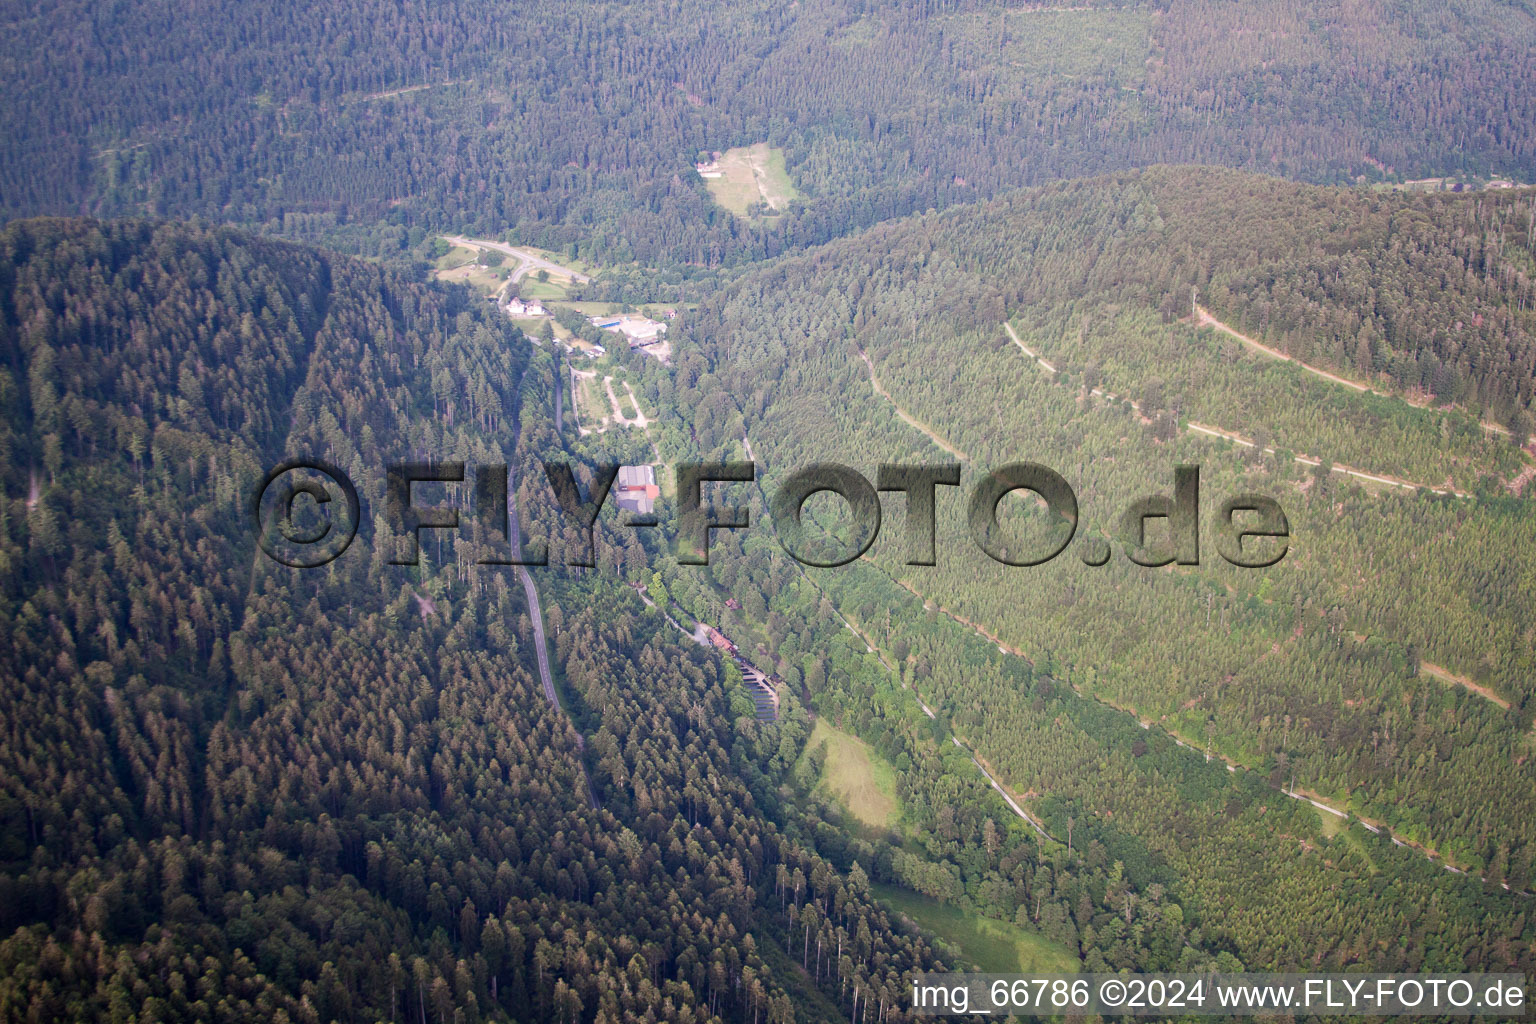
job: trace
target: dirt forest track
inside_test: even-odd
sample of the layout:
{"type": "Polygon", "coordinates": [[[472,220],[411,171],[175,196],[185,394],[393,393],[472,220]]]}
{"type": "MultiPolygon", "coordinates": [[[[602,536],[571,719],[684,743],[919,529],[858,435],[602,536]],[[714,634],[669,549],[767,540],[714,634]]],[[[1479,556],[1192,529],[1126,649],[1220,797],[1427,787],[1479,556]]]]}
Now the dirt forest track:
{"type": "Polygon", "coordinates": [[[874,391],[888,402],[903,421],[924,434],[937,446],[949,454],[962,461],[970,461],[969,456],[942,437],[929,426],[905,410],[886,390],[878,379],[873,362],[864,350],[859,349],[858,354],[869,369],[870,379],[874,391]]]}
{"type": "MultiPolygon", "coordinates": [[[[1395,834],[1384,825],[1328,803],[1315,794],[1295,792],[1280,787],[1279,792],[1293,799],[1302,800],[1347,823],[1356,822],[1369,832],[1384,836],[1398,846],[1413,848],[1449,873],[1466,874],[1465,870],[1449,862],[1438,851],[1395,834]]],[[[857,352],[868,368],[873,389],[892,406],[904,422],[923,433],[938,446],[958,458],[969,461],[966,456],[901,407],[879,382],[872,359],[861,349],[857,352]]],[[[979,624],[966,619],[927,598],[904,580],[892,575],[891,580],[953,621],[972,630],[995,645],[1005,654],[1030,659],[1019,650],[1009,646],[979,624]]],[[[1007,798],[1011,809],[1034,828],[1041,829],[1040,824],[1012,799],[1006,787],[988,771],[976,750],[967,747],[979,768],[995,788],[1007,798]]],[[[1057,373],[1056,368],[1026,346],[1007,322],[1002,325],[1017,347],[1053,379],[1057,373]]],[[[1425,486],[1335,465],[1333,471],[1399,487],[1414,488],[1425,486]]],[[[1112,703],[1098,695],[1085,693],[1073,683],[1072,688],[1081,696],[1092,699],[1137,718],[1145,729],[1153,726],[1135,710],[1112,703]]],[[[1252,447],[1255,443],[1232,433],[1191,423],[1189,429],[1252,447]]],[[[866,646],[888,669],[892,668],[878,648],[839,611],[838,615],[845,625],[863,640],[866,646]]],[[[1250,767],[1223,758],[1229,772],[1250,771],[1250,767]]],[[[1436,493],[1468,497],[1464,492],[1425,487],[1436,493]]],[[[1529,897],[1536,894],[1501,886],[1516,896],[1529,897]]],[[[1303,456],[1296,459],[1299,463],[1315,466],[1320,462],[1303,456]]],[[[931,718],[935,713],[917,696],[923,711],[931,718]]],[[[1171,732],[1171,736],[1180,747],[1193,748],[1171,732]]],[[[1466,680],[1446,674],[1443,678],[1466,685],[1466,680]]],[[[1095,388],[1093,394],[1108,398],[1118,397],[1095,388]]],[[[750,458],[751,445],[743,439],[750,458]]],[[[1499,697],[1482,694],[1498,702],[1499,697]]],[[[1135,402],[1130,405],[1139,411],[1135,402]]]]}
{"type": "MultiPolygon", "coordinates": [[[[1199,327],[1210,327],[1238,340],[1251,349],[1277,360],[1292,363],[1309,373],[1359,392],[1393,397],[1419,408],[1431,408],[1428,402],[1415,400],[1407,396],[1376,389],[1303,362],[1281,351],[1266,345],[1249,336],[1238,331],[1215,317],[1206,309],[1196,303],[1193,307],[1199,327]]],[[[1484,421],[1479,424],[1487,432],[1508,436],[1508,428],[1500,424],[1484,421]]]]}
{"type": "MultiPolygon", "coordinates": [[[[1334,463],[1331,468],[1332,472],[1378,484],[1409,490],[1424,490],[1439,495],[1449,495],[1460,498],[1471,497],[1468,493],[1449,486],[1439,486],[1415,482],[1391,475],[1370,472],[1340,463],[1334,463]]],[[[1244,447],[1257,448],[1256,442],[1237,433],[1190,420],[1186,427],[1189,431],[1227,440],[1244,447]]],[[[1055,367],[1025,345],[1011,325],[1005,322],[1003,327],[1017,347],[1053,379],[1057,372],[1055,367]]],[[[1100,388],[1094,388],[1090,393],[1097,397],[1127,402],[1132,409],[1140,414],[1140,405],[1135,401],[1100,388]]],[[[1322,459],[1303,454],[1293,456],[1296,463],[1314,468],[1324,464],[1322,459]]],[[[1265,454],[1277,454],[1277,448],[1264,447],[1265,454]]]]}

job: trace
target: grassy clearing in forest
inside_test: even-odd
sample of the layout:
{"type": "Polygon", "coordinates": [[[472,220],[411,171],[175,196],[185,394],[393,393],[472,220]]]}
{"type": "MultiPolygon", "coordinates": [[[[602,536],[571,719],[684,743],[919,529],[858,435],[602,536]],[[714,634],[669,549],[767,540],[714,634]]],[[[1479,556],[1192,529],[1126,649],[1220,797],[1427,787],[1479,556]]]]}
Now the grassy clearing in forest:
{"type": "Polygon", "coordinates": [[[540,281],[535,276],[530,274],[513,285],[517,295],[525,299],[532,298],[543,300],[556,300],[565,298],[568,293],[566,288],[556,280],[540,281]]]}
{"type": "Polygon", "coordinates": [[[1367,870],[1373,875],[1379,873],[1379,867],[1360,836],[1351,824],[1344,819],[1320,809],[1315,809],[1319,817],[1322,835],[1329,840],[1342,836],[1346,845],[1361,857],[1367,870]]]}
{"type": "Polygon", "coordinates": [[[782,212],[799,194],[789,179],[783,152],[763,142],[749,147],[738,147],[726,151],[717,162],[719,177],[705,177],[705,184],[718,204],[739,217],[748,217],[754,204],[765,203],[775,212],[782,212]]]}
{"type": "Polygon", "coordinates": [[[593,375],[578,372],[576,379],[578,414],[581,426],[589,430],[598,430],[606,427],[611,417],[611,409],[598,379],[593,375]]]}
{"type": "Polygon", "coordinates": [[[477,260],[480,250],[464,246],[454,246],[435,262],[434,268],[438,270],[450,269],[477,260]]]}
{"type": "Polygon", "coordinates": [[[890,828],[900,819],[901,807],[896,788],[895,769],[863,741],[830,725],[824,718],[818,718],[805,749],[809,752],[825,743],[826,753],[820,785],[859,822],[874,828],[890,828]]]}
{"type": "Polygon", "coordinates": [[[490,269],[471,263],[462,266],[437,270],[434,275],[437,280],[464,283],[484,294],[491,295],[500,290],[509,275],[509,270],[505,267],[490,269]]]}
{"type": "Polygon", "coordinates": [[[1072,951],[1040,934],[994,919],[967,913],[958,907],[940,902],[896,886],[874,883],[871,887],[876,897],[890,909],[904,915],[957,950],[966,959],[985,972],[1040,974],[1076,973],[1082,965],[1072,951]]]}

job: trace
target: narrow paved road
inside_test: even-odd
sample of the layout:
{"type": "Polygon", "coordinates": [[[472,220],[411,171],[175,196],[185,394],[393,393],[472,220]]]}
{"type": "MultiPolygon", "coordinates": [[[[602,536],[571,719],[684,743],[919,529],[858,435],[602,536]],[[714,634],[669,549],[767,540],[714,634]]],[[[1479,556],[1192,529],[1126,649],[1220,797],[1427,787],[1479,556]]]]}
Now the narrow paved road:
{"type": "MultiPolygon", "coordinates": [[[[537,588],[526,566],[518,565],[516,569],[523,586],[533,630],[536,659],[541,685],[546,698],[558,713],[564,713],[552,677],[544,621],[537,588]]],[[[508,472],[507,510],[509,521],[509,541],[515,547],[520,544],[520,529],[515,500],[515,466],[509,465],[508,472]]],[[[589,804],[595,810],[601,807],[584,764],[584,737],[576,730],[578,752],[577,763],[582,775],[589,804]]],[[[518,426],[514,421],[514,436],[518,426]]]]}
{"type": "Polygon", "coordinates": [[[511,256],[519,262],[519,266],[510,279],[513,283],[525,276],[530,270],[543,269],[564,275],[579,283],[586,283],[590,281],[590,277],[540,257],[531,252],[513,247],[504,243],[488,240],[471,239],[461,236],[444,236],[450,243],[461,246],[493,250],[511,256]]]}
{"type": "MultiPolygon", "coordinates": [[[[584,374],[576,370],[573,364],[569,370],[571,392],[572,414],[573,421],[576,425],[580,436],[586,436],[594,431],[582,426],[578,395],[579,379],[584,376],[595,376],[595,374],[584,374]]],[[[598,425],[597,432],[602,432],[601,424],[598,425]]],[[[559,385],[563,390],[564,384],[563,380],[559,385]]]]}
{"type": "Polygon", "coordinates": [[[1040,823],[1029,814],[999,782],[977,757],[973,750],[965,745],[958,737],[952,734],[951,738],[953,743],[969,755],[972,762],[1004,800],[1017,816],[1034,829],[1041,837],[1056,842],[1061,842],[1046,831],[1040,823]]]}

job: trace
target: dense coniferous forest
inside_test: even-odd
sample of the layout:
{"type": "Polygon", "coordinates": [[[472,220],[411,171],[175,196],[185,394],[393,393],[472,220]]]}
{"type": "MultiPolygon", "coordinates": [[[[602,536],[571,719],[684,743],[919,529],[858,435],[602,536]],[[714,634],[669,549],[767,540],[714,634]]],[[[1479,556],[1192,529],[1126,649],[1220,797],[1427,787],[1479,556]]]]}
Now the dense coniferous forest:
{"type": "Polygon", "coordinates": [[[823,985],[829,1005],[858,991],[893,1008],[906,971],[940,963],[921,937],[894,925],[845,872],[778,828],[753,796],[773,800],[777,727],[743,732],[731,711],[721,664],[609,581],[556,585],[549,616],[568,608],[555,648],[573,713],[550,708],[534,675],[527,607],[506,570],[455,571],[387,565],[390,535],[365,522],[356,550],[319,577],[258,560],[243,506],[264,464],[287,452],[316,453],[349,470],[373,508],[383,508],[382,464],[420,449],[495,463],[520,421],[533,451],[544,409],[520,409],[533,347],[462,293],[403,282],[370,266],[214,230],[37,220],[4,233],[7,494],[5,655],[3,1004],[5,1017],[189,1019],[616,1019],[643,1013],[669,1019],[795,1019],[787,992],[823,985]],[[806,936],[842,951],[811,978],[761,945],[806,936]],[[772,883],[786,869],[800,877],[791,918],[772,883]]]}
{"type": "Polygon", "coordinates": [[[355,0],[321,7],[248,2],[210,17],[193,4],[28,6],[10,18],[11,98],[3,114],[2,202],[7,214],[200,215],[371,251],[398,252],[420,228],[512,233],[525,242],[600,253],[610,262],[732,264],[818,243],[896,216],[994,195],[1011,187],[1159,162],[1224,164],[1314,181],[1397,180],[1453,175],[1536,180],[1536,153],[1526,128],[1536,117],[1536,15],[1524,4],[1477,0],[1455,5],[1186,0],[1093,4],[1091,11],[983,2],[784,4],[499,4],[478,0],[405,7],[355,0]],[[781,217],[744,221],[720,211],[691,167],[698,153],[765,141],[782,148],[801,199],[781,217]]]}
{"type": "MultiPolygon", "coordinates": [[[[1315,259],[1396,272],[1404,303],[1444,287],[1439,270],[1408,274],[1379,239],[1398,222],[1444,223],[1445,259],[1477,241],[1477,228],[1507,239],[1506,223],[1529,225],[1528,198],[1374,199],[1223,172],[1170,169],[1029,191],[987,205],[906,221],[753,274],[703,304],[686,328],[711,361],[696,389],[672,392],[658,373],[656,404],[689,410],[701,444],[734,448],[746,431],[772,482],[793,467],[832,457],[872,472],[876,461],[961,461],[967,488],[983,469],[1030,458],[1063,471],[1077,488],[1084,529],[1115,537],[1114,515],[1142,493],[1170,493],[1174,464],[1199,463],[1207,527],[1220,495],[1256,490],[1279,497],[1291,521],[1292,553],[1271,571],[1233,570],[1206,548],[1200,568],[1153,572],[1122,559],[1091,570],[1070,553],[1038,569],[1008,569],[981,555],[967,534],[961,500],[940,495],[937,567],[904,567],[904,541],[883,540],[864,569],[823,573],[851,618],[888,637],[897,672],[1046,817],[1110,822],[1176,866],[1189,899],[1247,964],[1300,964],[1308,948],[1339,964],[1380,961],[1396,932],[1379,924],[1415,910],[1455,867],[1474,876],[1460,926],[1442,925],[1390,962],[1514,962],[1532,878],[1531,791],[1530,614],[1513,580],[1530,573],[1529,507],[1494,481],[1464,497],[1377,486],[1290,461],[1293,450],[1362,465],[1394,422],[1433,442],[1423,457],[1484,474],[1528,460],[1505,434],[1486,442],[1465,414],[1329,384],[1342,398],[1297,410],[1280,387],[1243,405],[1244,420],[1222,425],[1270,441],[1270,455],[1187,429],[1195,414],[1217,416],[1227,379],[1275,365],[1254,353],[1209,351],[1213,373],[1188,358],[1217,342],[1184,322],[1193,284],[1226,316],[1263,300],[1267,268],[1315,259]],[[1405,848],[1353,834],[1321,855],[1316,810],[1276,791],[1307,792],[1398,836],[1405,848]],[[1189,335],[1154,390],[1140,338],[1189,335]],[[1411,868],[1418,895],[1383,890],[1372,919],[1365,893],[1411,868]],[[1032,350],[1057,361],[1048,373],[1002,327],[1012,313],[1032,350]],[[985,671],[968,667],[966,636],[988,636],[985,671]],[[1097,381],[1139,401],[1093,395],[1097,381]],[[1287,925],[1267,916],[1284,901],[1287,925]],[[1333,934],[1341,913],[1357,923],[1333,934]],[[1304,430],[1304,449],[1283,432],[1304,430]]],[[[1482,307],[1509,318],[1499,344],[1520,346],[1524,276],[1490,260],[1465,274],[1470,294],[1506,294],[1482,307]]],[[[772,608],[761,570],[727,570],[731,592],[758,589],[772,608]]],[[[823,658],[788,625],[772,639],[807,661],[823,658]]],[[[1428,332],[1459,314],[1453,305],[1415,322],[1428,332]]],[[[1293,389],[1313,386],[1292,366],[1293,389]]],[[[1460,392],[1475,409],[1477,384],[1460,392]]]]}
{"type": "MultiPolygon", "coordinates": [[[[0,140],[0,945],[0,1020],[732,1022],[904,1021],[919,972],[1000,967],[989,935],[1040,971],[1536,971],[1536,518],[1536,194],[1536,11],[1527,0],[1181,0],[655,3],[53,4],[27,0],[6,13],[0,140]],[[904,498],[888,494],[880,541],[845,567],[817,570],[786,554],[768,500],[793,470],[820,462],[958,464],[963,486],[938,490],[935,566],[908,564],[904,498]],[[980,551],[965,501],[985,471],[1026,459],[1060,471],[1080,503],[1073,544],[1047,565],[1008,568],[980,551]],[[265,554],[250,502],[267,470],[287,459],[323,460],[357,483],[361,512],[301,501],[287,529],[356,528],[356,541],[324,568],[288,568],[265,554]],[[1172,494],[1175,465],[1200,466],[1200,564],[1133,565],[1118,517],[1138,497],[1172,494]],[[756,480],[706,490],[751,525],[713,533],[708,566],[680,564],[678,463],[754,460],[756,480]],[[1274,496],[1289,521],[1284,559],[1239,569],[1217,555],[1221,501],[1244,492],[1274,496]],[[619,464],[656,468],[658,528],[639,527],[608,497],[589,531],[541,463],[569,466],[581,504],[619,464]],[[384,467],[409,462],[465,475],[406,487],[417,507],[458,506],[459,526],[411,531],[395,517],[384,467]],[[667,321],[669,355],[628,347],[589,317],[646,309],[667,321]],[[462,251],[460,233],[530,247],[593,278],[554,284],[509,254],[462,251]],[[730,211],[709,161],[747,146],[762,199],[730,211]],[[563,295],[527,335],[482,293],[563,295]],[[505,501],[511,544],[549,564],[518,568],[497,525],[505,501]],[[506,495],[481,488],[494,465],[511,465],[506,495]],[[736,645],[729,657],[694,631],[703,622],[736,645]],[[477,272],[483,293],[432,278],[477,272]]],[[[988,540],[1016,554],[1065,529],[1019,496],[1004,499],[988,540]]],[[[841,504],[820,494],[805,505],[811,536],[835,548],[852,533],[841,504]]]]}

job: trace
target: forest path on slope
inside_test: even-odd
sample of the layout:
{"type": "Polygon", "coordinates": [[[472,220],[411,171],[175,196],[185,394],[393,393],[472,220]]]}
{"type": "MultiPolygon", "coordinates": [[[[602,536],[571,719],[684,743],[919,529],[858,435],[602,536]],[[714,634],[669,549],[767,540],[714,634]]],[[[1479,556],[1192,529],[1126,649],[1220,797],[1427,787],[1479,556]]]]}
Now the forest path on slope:
{"type": "Polygon", "coordinates": [[[1419,666],[1422,671],[1444,682],[1459,686],[1493,703],[1506,711],[1511,707],[1511,703],[1489,688],[1476,682],[1465,676],[1456,674],[1441,666],[1420,659],[1419,666]]]}
{"type": "MultiPolygon", "coordinates": [[[[1429,402],[1415,399],[1407,395],[1379,390],[1303,362],[1281,351],[1266,345],[1240,332],[1213,316],[1207,309],[1196,303],[1192,305],[1197,317],[1198,326],[1211,327],[1240,341],[1253,350],[1278,360],[1292,363],[1304,370],[1319,377],[1363,393],[1380,395],[1395,398],[1415,407],[1428,409],[1433,407],[1429,402]]],[[[1479,424],[1486,432],[1509,436],[1509,429],[1501,425],[1484,421],[1479,424]]]]}
{"type": "MultiPolygon", "coordinates": [[[[1476,682],[1467,676],[1456,673],[1445,667],[1425,660],[1421,657],[1418,661],[1418,669],[1423,673],[1450,685],[1463,688],[1472,694],[1488,701],[1506,711],[1511,708],[1511,703],[1490,687],[1476,682]]],[[[1357,643],[1367,642],[1371,637],[1352,630],[1351,635],[1357,643]]],[[[1532,738],[1536,740],[1536,726],[1533,726],[1532,738]]]]}
{"type": "MultiPolygon", "coordinates": [[[[1354,821],[1370,832],[1384,836],[1397,846],[1413,849],[1449,873],[1466,875],[1465,870],[1451,863],[1436,850],[1418,842],[1400,837],[1389,826],[1328,803],[1315,793],[1270,787],[1291,799],[1305,802],[1346,822],[1354,821]]],[[[1034,661],[980,624],[960,615],[920,592],[916,587],[880,566],[868,554],[860,556],[860,561],[874,566],[889,581],[917,598],[921,603],[993,644],[1002,654],[1021,658],[1033,667],[1034,661]]],[[[866,650],[912,694],[925,716],[936,720],[937,713],[887,659],[883,650],[848,618],[834,600],[799,566],[800,576],[826,600],[841,623],[865,644],[866,650]]],[[[974,764],[1017,816],[1044,836],[1054,839],[1013,795],[1012,789],[996,776],[977,748],[964,743],[950,728],[952,741],[970,754],[974,764]]],[[[1142,729],[1151,729],[1154,724],[1133,707],[1115,702],[1097,693],[1083,691],[1076,682],[1063,681],[1079,698],[1090,700],[1135,719],[1142,729]]],[[[1230,773],[1255,771],[1221,754],[1205,754],[1207,761],[1214,757],[1222,761],[1230,773]]],[[[1177,746],[1197,754],[1202,753],[1160,722],[1157,726],[1170,736],[1177,746]]],[[[1502,890],[1524,897],[1536,896],[1533,892],[1513,889],[1506,883],[1501,883],[1502,890]]],[[[743,445],[750,460],[757,458],[748,437],[743,434],[743,445]]],[[[1011,327],[1004,324],[1026,354],[1043,363],[1018,340],[1011,327]]],[[[757,486],[765,504],[769,498],[759,476],[757,486]]],[[[1447,672],[1444,677],[1460,683],[1464,680],[1447,672]]],[[[1441,667],[1424,665],[1433,674],[1441,667]]],[[[1497,703],[1498,697],[1480,692],[1497,703]]],[[[876,390],[890,400],[876,383],[876,390]]],[[[869,363],[868,357],[860,349],[860,355],[869,363]]]]}
{"type": "MultiPolygon", "coordinates": [[[[864,643],[867,651],[912,695],[925,715],[930,719],[937,719],[937,714],[923,699],[921,695],[886,657],[884,651],[874,644],[873,640],[847,617],[821,586],[806,573],[804,565],[795,564],[803,580],[821,596],[844,626],[864,643]]],[[[1005,785],[995,776],[977,750],[964,742],[951,730],[951,738],[955,745],[970,755],[971,761],[1005,802],[1012,812],[1043,837],[1059,842],[1047,832],[1042,823],[1026,811],[1005,785]]],[[[749,459],[756,460],[749,437],[743,433],[743,444],[749,459]]],[[[756,486],[764,503],[768,503],[768,495],[759,476],[756,486]]]]}
{"type": "MultiPolygon", "coordinates": [[[[1409,490],[1426,490],[1439,495],[1450,495],[1460,498],[1471,497],[1467,493],[1448,486],[1437,486],[1415,482],[1387,474],[1372,473],[1341,463],[1331,465],[1332,472],[1381,484],[1409,490]]],[[[1187,430],[1228,440],[1245,447],[1258,448],[1257,443],[1234,432],[1188,420],[1187,430]]],[[[1010,324],[1005,321],[1003,327],[1018,348],[1052,377],[1058,372],[1054,366],[1024,344],[1010,324]]],[[[1100,388],[1092,388],[1090,394],[1106,399],[1127,402],[1139,415],[1142,409],[1136,401],[1100,388]]],[[[1296,463],[1314,468],[1322,465],[1323,460],[1304,454],[1296,454],[1293,459],[1296,463]]],[[[1264,447],[1263,452],[1270,455],[1278,454],[1275,447],[1264,447]]]]}
{"type": "MultiPolygon", "coordinates": [[[[1322,810],[1346,820],[1354,820],[1370,831],[1385,835],[1398,845],[1415,849],[1450,873],[1465,874],[1465,870],[1451,863],[1439,852],[1415,841],[1402,838],[1385,825],[1324,802],[1315,794],[1302,795],[1279,787],[1278,791],[1291,798],[1308,802],[1322,810]]],[[[922,432],[941,448],[963,460],[969,461],[968,457],[939,436],[923,422],[903,409],[881,385],[871,359],[861,347],[857,352],[868,368],[872,386],[879,395],[892,405],[902,420],[922,432]]],[[[957,623],[966,627],[993,643],[1003,653],[1031,660],[1019,650],[1010,646],[979,624],[964,618],[926,597],[904,581],[890,575],[891,580],[957,623]]],[[[1335,465],[1333,471],[1404,488],[1423,488],[1442,494],[1450,493],[1460,497],[1469,497],[1463,492],[1435,488],[1335,465]]],[[[1135,709],[1114,703],[1097,694],[1085,693],[1073,682],[1068,684],[1079,695],[1135,717],[1145,729],[1152,725],[1135,709]]],[[[1054,377],[1057,371],[1052,365],[1025,345],[1009,323],[1002,325],[1011,339],[1023,353],[1054,377]]],[[[1233,433],[1191,423],[1189,428],[1209,435],[1222,437],[1250,447],[1257,445],[1233,433]]],[[[1229,771],[1253,771],[1250,767],[1233,761],[1221,755],[1215,755],[1225,763],[1229,771]]],[[[862,639],[871,651],[879,650],[839,612],[839,618],[862,639]]],[[[1007,797],[1007,790],[977,760],[977,765],[995,786],[1007,797]]],[[[1179,746],[1194,750],[1192,746],[1175,734],[1163,727],[1179,746]]],[[[1298,456],[1295,461],[1312,466],[1320,465],[1320,461],[1298,456]]],[[[1108,398],[1118,397],[1100,389],[1093,389],[1092,394],[1108,398]]],[[[1464,685],[1462,678],[1447,674],[1443,677],[1464,685]]],[[[923,710],[932,718],[933,712],[923,703],[923,710]]],[[[972,749],[973,759],[979,758],[979,753],[972,749]]],[[[1132,401],[1131,406],[1139,412],[1139,405],[1132,401]]],[[[1032,826],[1037,824],[1021,813],[1032,826]]],[[[1275,449],[1265,448],[1266,453],[1273,453],[1275,449]]],[[[1479,692],[1497,701],[1496,697],[1479,692]]],[[[1505,891],[1515,891],[1504,885],[1505,891]]],[[[1518,895],[1532,895],[1519,891],[1518,895]]]]}
{"type": "MultiPolygon", "coordinates": [[[[1292,799],[1304,802],[1346,821],[1355,821],[1368,831],[1388,838],[1397,846],[1414,849],[1449,873],[1466,875],[1467,871],[1451,862],[1437,850],[1419,842],[1401,837],[1388,826],[1327,802],[1316,793],[1270,786],[1274,790],[1292,799]]],[[[1007,644],[982,626],[952,611],[940,603],[928,598],[909,583],[882,569],[889,580],[944,616],[994,644],[1002,654],[1021,658],[1033,666],[1034,662],[1020,650],[1007,644]]],[[[1132,707],[1114,702],[1096,693],[1082,690],[1077,683],[1067,680],[1066,685],[1080,698],[1094,701],[1115,711],[1134,717],[1143,729],[1150,729],[1155,724],[1132,707]]],[[[1258,771],[1219,753],[1205,753],[1161,723],[1156,723],[1178,746],[1198,755],[1222,761],[1230,773],[1258,771]]],[[[1536,893],[1511,888],[1507,883],[1499,883],[1502,889],[1515,895],[1530,897],[1536,893]]],[[[978,762],[993,783],[1003,789],[999,782],[978,762]]],[[[980,757],[973,749],[973,757],[980,757]]],[[[933,715],[924,704],[924,710],[933,715]]],[[[1488,879],[1478,876],[1481,882],[1488,879]]],[[[873,562],[865,556],[862,560],[873,562]]]]}
{"type": "Polygon", "coordinates": [[[1196,302],[1193,308],[1197,315],[1198,326],[1214,328],[1242,342],[1252,349],[1281,361],[1290,362],[1305,370],[1322,378],[1364,393],[1378,393],[1368,386],[1347,379],[1298,360],[1281,351],[1266,345],[1238,331],[1216,318],[1196,302]]]}
{"type": "Polygon", "coordinates": [[[969,457],[955,446],[944,439],[925,423],[905,410],[884,388],[878,378],[873,362],[864,350],[856,347],[860,357],[867,366],[874,391],[888,402],[903,421],[923,433],[940,448],[962,461],[971,461],[969,457]]]}

